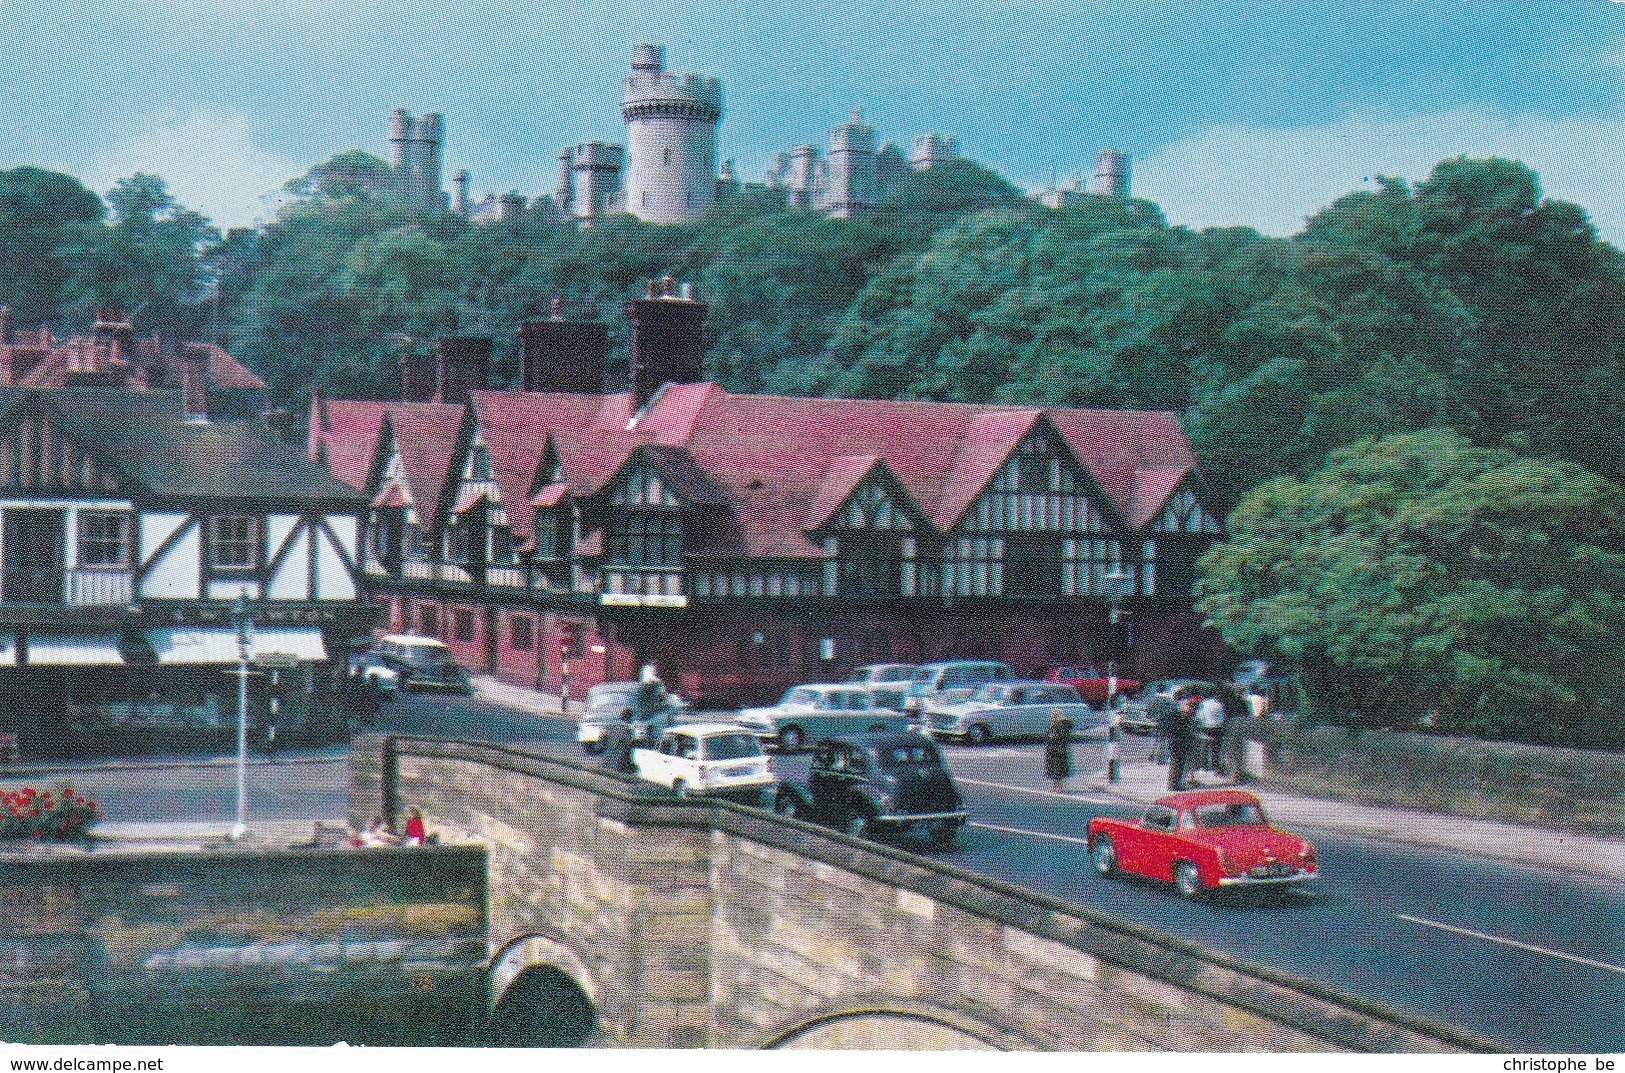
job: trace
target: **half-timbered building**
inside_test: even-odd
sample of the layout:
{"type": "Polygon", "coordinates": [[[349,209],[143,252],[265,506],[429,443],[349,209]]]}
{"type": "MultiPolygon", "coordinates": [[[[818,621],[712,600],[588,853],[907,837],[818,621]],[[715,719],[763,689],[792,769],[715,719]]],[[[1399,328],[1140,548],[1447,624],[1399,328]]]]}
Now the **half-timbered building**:
{"type": "Polygon", "coordinates": [[[209,420],[202,389],[174,391],[71,388],[0,391],[0,731],[20,736],[26,754],[136,746],[170,740],[229,737],[236,725],[236,678],[227,675],[241,657],[233,611],[243,596],[251,621],[256,725],[276,716],[287,735],[322,734],[331,670],[354,638],[368,635],[375,615],[360,593],[360,542],[366,500],[301,456],[255,420],[209,420]]]}
{"type": "MultiPolygon", "coordinates": [[[[1222,657],[1218,642],[1191,607],[1195,561],[1222,529],[1177,418],[1168,413],[741,395],[702,380],[697,328],[704,304],[666,295],[629,304],[633,354],[627,391],[583,392],[578,385],[604,382],[604,338],[555,319],[524,327],[524,391],[479,391],[483,369],[409,373],[402,382],[454,385],[413,403],[318,402],[309,433],[312,458],[357,457],[357,441],[372,445],[369,463],[333,469],[372,500],[365,572],[389,628],[438,635],[471,667],[551,690],[628,677],[653,662],[673,685],[710,699],[734,701],[773,692],[790,682],[842,675],[861,662],[981,657],[1005,658],[1023,672],[1117,657],[1144,674],[1206,671],[1222,657]],[[1114,598],[1128,613],[1118,631],[1108,621],[1114,598]],[[409,446],[417,428],[431,449],[409,446]]],[[[460,342],[445,352],[464,362],[471,349],[460,342]]]]}

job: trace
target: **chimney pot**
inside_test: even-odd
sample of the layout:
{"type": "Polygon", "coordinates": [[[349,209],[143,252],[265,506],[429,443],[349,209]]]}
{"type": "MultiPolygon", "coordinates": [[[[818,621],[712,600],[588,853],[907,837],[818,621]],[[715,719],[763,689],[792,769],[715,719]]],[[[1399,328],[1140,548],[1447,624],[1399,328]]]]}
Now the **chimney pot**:
{"type": "Polygon", "coordinates": [[[642,409],[664,383],[694,383],[703,380],[704,354],[702,328],[707,306],[688,297],[679,298],[672,291],[672,280],[668,276],[661,284],[666,293],[662,297],[628,302],[625,313],[631,326],[631,384],[634,411],[642,409]]]}
{"type": "Polygon", "coordinates": [[[490,366],[493,344],[489,337],[458,336],[444,336],[436,344],[437,366],[435,401],[460,405],[467,401],[470,390],[488,388],[490,366]]]}
{"type": "Polygon", "coordinates": [[[609,344],[607,326],[599,323],[564,320],[561,299],[555,299],[553,316],[549,319],[524,321],[519,330],[522,353],[521,386],[525,391],[598,394],[603,391],[606,360],[609,344]]]}
{"type": "Polygon", "coordinates": [[[399,361],[401,389],[401,398],[403,402],[428,402],[433,398],[436,388],[436,371],[430,361],[422,356],[407,354],[399,361]]]}

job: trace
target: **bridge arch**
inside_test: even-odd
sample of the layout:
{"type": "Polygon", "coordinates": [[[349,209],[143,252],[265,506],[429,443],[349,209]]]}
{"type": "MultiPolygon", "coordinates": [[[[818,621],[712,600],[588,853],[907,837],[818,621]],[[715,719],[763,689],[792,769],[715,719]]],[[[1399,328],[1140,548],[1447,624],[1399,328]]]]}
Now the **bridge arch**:
{"type": "Polygon", "coordinates": [[[489,1034],[492,1044],[524,1046],[574,1047],[590,1044],[602,1034],[599,1018],[603,989],[586,964],[567,944],[546,935],[527,935],[511,941],[492,961],[490,974],[492,1009],[489,1034]]]}
{"type": "Polygon", "coordinates": [[[1013,1028],[932,1003],[899,1001],[896,996],[876,997],[877,1002],[831,1006],[811,1011],[796,1021],[776,1028],[757,1044],[769,1049],[883,1049],[1024,1050],[1041,1049],[1044,1044],[1013,1028]]]}

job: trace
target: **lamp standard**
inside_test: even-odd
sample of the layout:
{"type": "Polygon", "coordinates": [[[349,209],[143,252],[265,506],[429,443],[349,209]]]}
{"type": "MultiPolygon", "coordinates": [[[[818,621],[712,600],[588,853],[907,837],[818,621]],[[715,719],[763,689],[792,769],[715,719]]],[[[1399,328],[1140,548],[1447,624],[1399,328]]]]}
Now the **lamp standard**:
{"type": "Polygon", "coordinates": [[[240,591],[233,607],[232,616],[236,630],[239,654],[238,725],[236,769],[236,820],[228,836],[233,840],[241,839],[249,832],[245,822],[246,756],[247,740],[247,696],[248,666],[253,635],[253,611],[246,594],[240,591]]]}
{"type": "Polygon", "coordinates": [[[1118,628],[1121,616],[1121,604],[1133,590],[1134,576],[1119,564],[1101,578],[1109,605],[1108,669],[1106,700],[1108,712],[1108,734],[1107,757],[1108,779],[1109,783],[1118,783],[1120,775],[1119,743],[1120,739],[1120,715],[1116,704],[1117,684],[1118,628]]]}

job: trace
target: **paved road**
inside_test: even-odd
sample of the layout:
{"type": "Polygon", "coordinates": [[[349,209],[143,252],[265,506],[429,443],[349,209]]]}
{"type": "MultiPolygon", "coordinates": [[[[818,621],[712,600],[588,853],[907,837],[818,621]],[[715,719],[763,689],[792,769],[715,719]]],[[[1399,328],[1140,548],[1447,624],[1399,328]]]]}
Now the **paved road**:
{"type": "MultiPolygon", "coordinates": [[[[1188,903],[1161,886],[1094,875],[1081,838],[1089,816],[1131,812],[1119,799],[1082,793],[1058,797],[1045,788],[1039,745],[1000,746],[944,749],[974,818],[955,848],[941,855],[960,866],[1105,911],[1258,964],[1275,966],[1417,1014],[1484,1033],[1524,1050],[1625,1051],[1625,894],[1605,880],[1550,872],[1306,827],[1301,832],[1315,840],[1325,878],[1316,893],[1275,903],[1188,903]]],[[[110,816],[130,820],[231,820],[235,773],[229,763],[178,768],[82,769],[75,784],[102,797],[110,816]]],[[[472,700],[414,696],[387,705],[379,729],[520,743],[574,757],[573,725],[472,700]]],[[[345,814],[347,762],[338,755],[251,765],[249,820],[333,819],[345,814]]],[[[799,778],[808,763],[805,756],[779,759],[781,774],[799,778]]],[[[1079,745],[1079,768],[1090,767],[1094,747],[1079,745]]],[[[1130,739],[1128,749],[1145,749],[1143,740],[1130,739]]]]}

